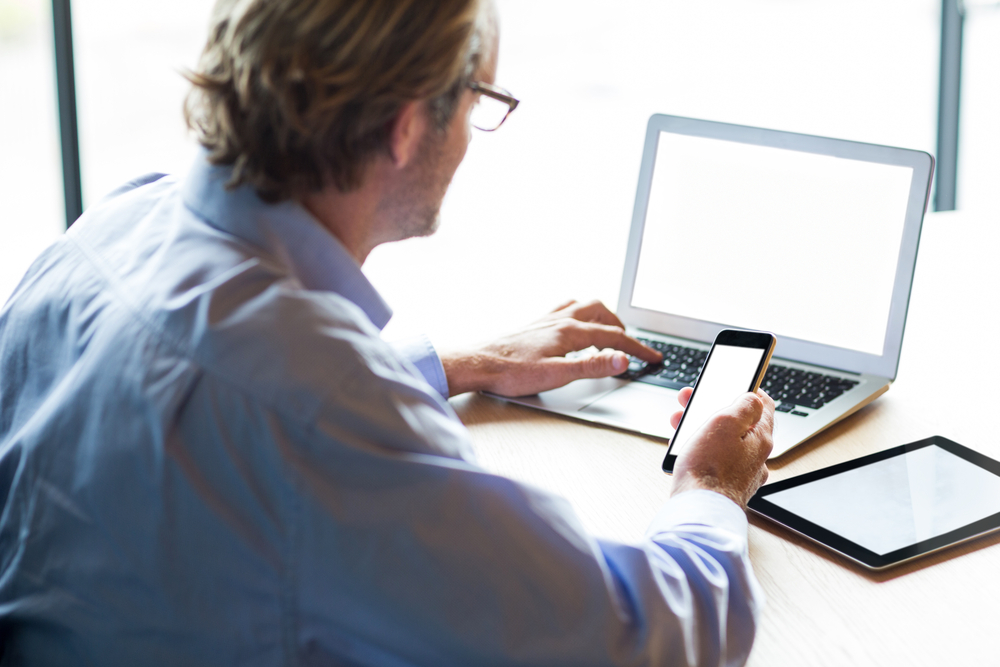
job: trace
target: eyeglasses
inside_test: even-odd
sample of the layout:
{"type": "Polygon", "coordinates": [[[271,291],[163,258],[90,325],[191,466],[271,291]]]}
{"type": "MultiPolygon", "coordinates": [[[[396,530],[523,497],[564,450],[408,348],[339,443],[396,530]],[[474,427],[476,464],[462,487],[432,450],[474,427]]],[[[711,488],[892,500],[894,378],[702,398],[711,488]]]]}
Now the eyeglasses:
{"type": "Polygon", "coordinates": [[[470,89],[480,94],[472,109],[471,116],[471,124],[478,129],[485,131],[493,131],[499,128],[510,114],[519,105],[519,100],[510,95],[510,93],[502,88],[483,82],[474,81],[467,84],[470,89]]]}

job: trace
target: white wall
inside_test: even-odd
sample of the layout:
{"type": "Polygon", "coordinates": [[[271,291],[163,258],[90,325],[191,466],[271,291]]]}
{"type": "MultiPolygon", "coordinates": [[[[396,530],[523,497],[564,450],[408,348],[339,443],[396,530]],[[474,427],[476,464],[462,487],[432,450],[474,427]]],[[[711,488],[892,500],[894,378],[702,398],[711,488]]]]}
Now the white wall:
{"type": "MultiPolygon", "coordinates": [[[[461,315],[464,309],[492,309],[497,329],[525,320],[567,296],[615,301],[645,124],[650,113],[663,112],[934,150],[939,0],[718,0],[695,2],[676,0],[499,0],[503,44],[498,82],[524,101],[500,132],[476,136],[445,205],[443,230],[436,236],[377,250],[365,268],[398,311],[390,335],[425,329],[441,340],[490,335],[489,319],[472,327],[461,315]]],[[[93,201],[120,183],[146,171],[183,171],[194,151],[179,114],[186,85],[177,72],[198,59],[211,2],[206,0],[154,3],[123,0],[73,0],[85,200],[93,201]]],[[[48,0],[0,0],[0,199],[0,302],[7,296],[32,257],[60,232],[63,213],[51,57],[51,23],[48,0]]],[[[998,81],[1000,13],[982,9],[968,20],[960,204],[997,207],[998,81]]]]}
{"type": "Polygon", "coordinates": [[[638,1],[611,3],[597,1],[500,0],[501,50],[498,83],[522,99],[522,104],[495,135],[477,134],[451,190],[438,236],[377,249],[368,263],[368,273],[398,310],[387,336],[422,330],[444,343],[467,337],[486,337],[496,330],[524,321],[565,298],[600,298],[613,306],[616,301],[646,122],[651,113],[660,112],[917,148],[934,152],[939,6],[936,0],[843,0],[836,2],[794,0],[638,1]],[[487,308],[496,314],[471,325],[462,311],[487,308]]]}

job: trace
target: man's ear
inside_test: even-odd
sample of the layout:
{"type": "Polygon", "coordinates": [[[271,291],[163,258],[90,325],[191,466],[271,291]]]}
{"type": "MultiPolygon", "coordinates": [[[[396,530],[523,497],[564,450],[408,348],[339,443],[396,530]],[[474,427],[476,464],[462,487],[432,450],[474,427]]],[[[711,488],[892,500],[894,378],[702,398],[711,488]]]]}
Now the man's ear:
{"type": "Polygon", "coordinates": [[[421,101],[412,101],[403,105],[396,117],[392,122],[389,140],[389,149],[394,165],[398,168],[403,168],[415,157],[427,125],[427,119],[423,109],[421,101]]]}

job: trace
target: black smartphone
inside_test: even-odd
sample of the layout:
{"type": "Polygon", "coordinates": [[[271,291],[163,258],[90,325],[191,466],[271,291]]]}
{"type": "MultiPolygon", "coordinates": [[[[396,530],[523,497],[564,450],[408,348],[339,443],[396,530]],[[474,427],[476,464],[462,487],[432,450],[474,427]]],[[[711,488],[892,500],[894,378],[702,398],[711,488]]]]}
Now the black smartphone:
{"type": "Polygon", "coordinates": [[[700,372],[692,394],[670,443],[663,464],[663,470],[672,474],[675,459],[684,449],[688,441],[711,416],[730,405],[745,392],[754,392],[759,388],[768,367],[776,342],[775,336],[768,332],[726,329],[719,333],[700,372]]]}

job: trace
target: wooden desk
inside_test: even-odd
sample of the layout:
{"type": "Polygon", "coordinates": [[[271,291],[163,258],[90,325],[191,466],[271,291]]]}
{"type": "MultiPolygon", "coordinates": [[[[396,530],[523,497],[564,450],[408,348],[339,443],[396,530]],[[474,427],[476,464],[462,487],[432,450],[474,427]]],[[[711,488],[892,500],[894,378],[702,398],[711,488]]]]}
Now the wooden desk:
{"type": "MultiPolygon", "coordinates": [[[[1000,620],[1000,536],[987,537],[881,574],[870,573],[754,517],[750,532],[751,559],[768,600],[749,665],[1000,665],[997,625],[1000,620]]],[[[862,411],[777,460],[771,468],[772,481],[933,435],[943,435],[999,460],[1000,378],[1000,215],[948,214],[929,215],[924,227],[898,377],[889,392],[862,411]]],[[[472,433],[481,463],[489,469],[568,497],[589,529],[598,535],[625,541],[637,541],[670,492],[671,480],[659,471],[665,447],[658,441],[548,415],[480,396],[463,396],[452,402],[472,433]]]]}

